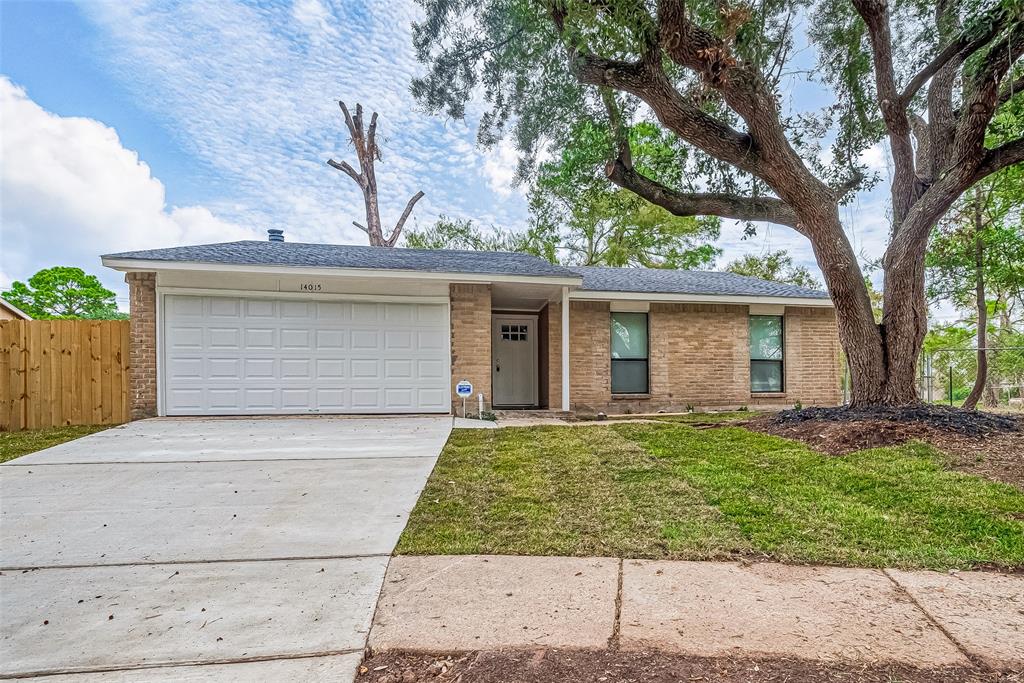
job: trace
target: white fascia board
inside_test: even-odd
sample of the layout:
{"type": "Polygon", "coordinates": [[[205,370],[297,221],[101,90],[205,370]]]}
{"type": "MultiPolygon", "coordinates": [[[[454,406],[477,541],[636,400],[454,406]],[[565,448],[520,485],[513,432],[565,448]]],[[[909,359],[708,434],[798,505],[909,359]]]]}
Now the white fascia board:
{"type": "Polygon", "coordinates": [[[123,272],[146,271],[181,271],[236,272],[282,275],[307,275],[311,276],[441,280],[456,283],[500,282],[546,284],[566,286],[582,285],[581,276],[542,276],[401,270],[365,268],[327,268],[321,267],[233,264],[130,259],[104,258],[101,265],[123,272]]]}
{"type": "Polygon", "coordinates": [[[702,303],[744,305],[764,304],[832,308],[834,303],[830,299],[764,296],[715,295],[627,292],[576,290],[569,293],[570,300],[625,301],[636,301],[678,303],[702,303]]]}

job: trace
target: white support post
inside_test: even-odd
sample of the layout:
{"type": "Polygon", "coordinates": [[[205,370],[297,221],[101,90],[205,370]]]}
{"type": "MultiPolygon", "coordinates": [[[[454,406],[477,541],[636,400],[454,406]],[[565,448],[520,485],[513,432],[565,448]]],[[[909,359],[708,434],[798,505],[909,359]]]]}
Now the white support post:
{"type": "Polygon", "coordinates": [[[561,396],[562,410],[568,412],[570,408],[570,351],[569,340],[570,336],[569,321],[569,287],[563,285],[561,301],[561,396]]]}

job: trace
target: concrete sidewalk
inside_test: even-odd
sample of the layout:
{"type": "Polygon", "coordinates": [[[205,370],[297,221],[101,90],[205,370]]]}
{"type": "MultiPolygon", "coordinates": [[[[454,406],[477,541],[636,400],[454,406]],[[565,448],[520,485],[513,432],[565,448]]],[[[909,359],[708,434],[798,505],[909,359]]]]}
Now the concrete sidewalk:
{"type": "Polygon", "coordinates": [[[1024,669],[1024,576],[977,572],[945,573],[755,564],[544,557],[482,556],[403,556],[392,559],[369,639],[370,649],[444,652],[510,648],[620,648],[626,650],[656,650],[700,656],[738,655],[792,657],[828,662],[891,663],[927,668],[954,665],[1013,671],[1024,669]]]}

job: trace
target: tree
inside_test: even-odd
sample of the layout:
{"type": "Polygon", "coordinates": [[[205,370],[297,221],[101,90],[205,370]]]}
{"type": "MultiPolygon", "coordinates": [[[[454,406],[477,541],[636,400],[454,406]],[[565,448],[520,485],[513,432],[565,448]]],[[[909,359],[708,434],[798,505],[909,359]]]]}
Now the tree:
{"type": "MultiPolygon", "coordinates": [[[[530,194],[531,215],[535,228],[544,234],[556,236],[566,262],[579,265],[629,266],[698,269],[711,267],[720,251],[707,242],[720,236],[718,218],[678,217],[630,192],[609,184],[603,172],[605,160],[615,144],[609,127],[583,122],[572,131],[570,139],[557,159],[541,164],[530,194]]],[[[684,150],[658,128],[650,124],[640,124],[628,130],[636,164],[649,175],[683,183],[684,150]]]]}
{"type": "Polygon", "coordinates": [[[533,229],[523,233],[493,228],[488,233],[481,229],[470,219],[457,219],[442,215],[432,226],[422,231],[408,231],[405,236],[405,246],[418,249],[447,249],[481,251],[500,251],[529,253],[546,259],[552,262],[557,262],[556,248],[557,243],[553,236],[533,229]]]}
{"type": "Polygon", "coordinates": [[[521,174],[528,173],[539,151],[563,148],[572,126],[583,120],[604,122],[615,133],[616,149],[605,168],[609,180],[678,216],[706,215],[789,226],[808,239],[835,305],[840,338],[849,363],[854,406],[916,404],[915,368],[928,323],[924,287],[924,256],[931,229],[964,192],[989,175],[1024,160],[1022,132],[993,148],[985,145],[986,132],[996,112],[1024,91],[1024,5],[1017,0],[810,0],[804,4],[767,0],[754,6],[727,2],[680,2],[676,0],[561,0],[509,3],[502,0],[421,0],[426,17],[413,28],[414,45],[427,73],[413,82],[412,93],[429,110],[463,118],[469,98],[480,92],[490,106],[481,119],[479,141],[490,145],[511,125],[522,155],[521,174]],[[891,151],[891,235],[883,260],[883,317],[876,325],[861,269],[839,218],[839,205],[872,181],[857,160],[862,151],[884,140],[891,151]],[[666,184],[636,168],[623,121],[654,121],[691,150],[688,170],[702,178],[697,190],[666,184]],[[818,51],[820,84],[833,92],[832,104],[820,112],[785,111],[781,74],[792,72],[795,18],[802,11],[814,16],[808,36],[818,51]],[[821,161],[824,143],[831,144],[829,165],[821,161]]]}
{"type": "MultiPolygon", "coordinates": [[[[931,298],[947,300],[962,309],[972,309],[975,314],[977,358],[974,387],[963,404],[964,408],[975,409],[984,392],[989,376],[989,310],[1008,312],[1015,306],[1024,303],[1024,167],[1016,166],[991,175],[979,182],[935,228],[926,258],[928,270],[928,293],[931,298]]],[[[1004,328],[1009,324],[1009,315],[1003,315],[1004,328]]],[[[988,402],[994,401],[994,394],[990,394],[988,402]]]]}
{"type": "Polygon", "coordinates": [[[120,319],[128,317],[116,309],[115,293],[103,287],[96,276],[87,274],[80,268],[58,266],[41,270],[30,278],[27,284],[19,281],[14,281],[9,290],[3,293],[3,297],[35,319],[65,318],[120,319]]]}
{"type": "Polygon", "coordinates": [[[367,234],[371,246],[382,246],[393,247],[397,242],[404,225],[415,205],[425,194],[419,190],[409,200],[399,219],[387,238],[384,238],[378,204],[378,193],[374,162],[382,158],[376,138],[378,113],[373,111],[368,128],[364,130],[363,113],[361,104],[356,104],[356,113],[353,118],[344,102],[339,102],[350,136],[350,140],[356,152],[360,169],[359,173],[345,161],[338,162],[333,159],[328,160],[328,165],[347,174],[359,186],[364,198],[366,224],[352,223],[358,228],[367,234]]]}
{"type": "Polygon", "coordinates": [[[822,286],[806,267],[794,265],[792,258],[785,249],[761,255],[749,254],[731,262],[725,268],[728,272],[773,281],[791,284],[803,287],[816,288],[822,286]]]}

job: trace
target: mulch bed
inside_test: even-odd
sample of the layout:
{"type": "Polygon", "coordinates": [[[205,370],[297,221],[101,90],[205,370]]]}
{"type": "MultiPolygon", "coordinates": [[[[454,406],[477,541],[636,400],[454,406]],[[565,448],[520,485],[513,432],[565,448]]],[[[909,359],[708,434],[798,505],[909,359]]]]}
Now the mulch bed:
{"type": "Polygon", "coordinates": [[[812,408],[785,411],[744,423],[746,428],[800,441],[820,452],[837,455],[859,450],[901,444],[914,439],[930,443],[950,457],[950,466],[955,469],[1001,481],[1024,488],[1024,417],[936,406],[922,405],[904,408],[863,410],[844,408],[812,408]]]}
{"type": "Polygon", "coordinates": [[[700,657],[653,652],[593,651],[540,649],[523,651],[486,651],[447,655],[441,654],[381,653],[363,661],[356,683],[413,683],[419,681],[434,681],[440,683],[584,683],[666,683],[670,682],[771,683],[895,683],[1020,683],[1024,678],[1020,673],[982,671],[972,667],[926,669],[884,664],[828,664],[789,658],[700,657]]]}

